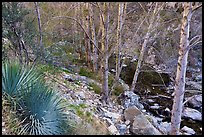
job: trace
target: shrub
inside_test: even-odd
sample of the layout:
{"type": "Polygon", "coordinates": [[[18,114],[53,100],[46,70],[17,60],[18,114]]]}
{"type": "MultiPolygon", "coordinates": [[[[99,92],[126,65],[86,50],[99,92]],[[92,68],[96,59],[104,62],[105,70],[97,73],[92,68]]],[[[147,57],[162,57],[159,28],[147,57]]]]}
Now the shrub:
{"type": "Polygon", "coordinates": [[[84,76],[91,78],[93,77],[93,72],[88,69],[88,68],[81,67],[79,73],[79,75],[84,76]]]}
{"type": "Polygon", "coordinates": [[[109,88],[112,87],[114,80],[114,75],[113,74],[109,74],[108,80],[108,84],[109,88]]]}
{"type": "Polygon", "coordinates": [[[113,90],[113,95],[119,96],[124,90],[123,86],[121,84],[117,83],[113,90]]]}
{"type": "Polygon", "coordinates": [[[100,94],[101,90],[101,88],[97,85],[93,83],[90,83],[89,86],[91,86],[95,92],[96,94],[100,94]]]}
{"type": "Polygon", "coordinates": [[[65,112],[64,111],[65,107],[65,103],[60,96],[46,86],[41,82],[39,82],[34,85],[25,91],[21,99],[19,102],[19,109],[17,110],[18,118],[22,121],[21,126],[19,133],[19,134],[38,135],[53,135],[64,134],[68,125],[66,122],[67,120],[67,116],[65,112]]]}
{"type": "Polygon", "coordinates": [[[101,80],[100,76],[89,69],[87,68],[81,67],[79,71],[79,75],[88,77],[89,78],[93,79],[99,82],[101,81],[101,80]]]}
{"type": "Polygon", "coordinates": [[[47,64],[39,64],[38,66],[38,70],[42,72],[48,72],[53,74],[57,74],[60,73],[60,68],[53,65],[49,63],[47,64]]]}
{"type": "Polygon", "coordinates": [[[2,65],[2,89],[3,93],[5,93],[7,97],[12,98],[16,96],[21,94],[18,92],[25,90],[39,79],[40,77],[40,73],[35,72],[37,71],[32,71],[34,70],[33,66],[32,68],[27,67],[29,66],[23,67],[19,62],[15,61],[5,61],[2,65]]]}
{"type": "Polygon", "coordinates": [[[65,103],[63,99],[55,92],[46,86],[44,82],[42,81],[40,73],[37,73],[33,66],[31,69],[28,67],[21,67],[18,62],[5,62],[2,66],[2,86],[3,96],[6,95],[7,99],[9,99],[9,102],[14,102],[15,108],[11,103],[10,106],[11,110],[15,112],[10,116],[12,122],[9,127],[15,129],[14,132],[18,134],[35,135],[43,135],[64,134],[68,131],[69,127],[67,120],[67,116],[65,112],[64,113],[65,107],[65,103]],[[11,125],[16,122],[18,124],[11,125]]]}

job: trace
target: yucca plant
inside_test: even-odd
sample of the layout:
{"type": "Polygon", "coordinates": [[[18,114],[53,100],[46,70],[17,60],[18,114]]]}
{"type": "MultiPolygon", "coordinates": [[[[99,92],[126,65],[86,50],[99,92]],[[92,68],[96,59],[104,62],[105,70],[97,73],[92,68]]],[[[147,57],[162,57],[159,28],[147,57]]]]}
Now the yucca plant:
{"type": "Polygon", "coordinates": [[[6,96],[9,97],[13,98],[20,95],[19,91],[27,90],[25,89],[29,86],[33,86],[31,85],[36,82],[40,77],[40,73],[39,73],[33,70],[36,68],[32,67],[30,68],[27,66],[23,67],[19,62],[15,61],[7,61],[2,64],[2,89],[3,93],[6,93],[6,96]]]}
{"type": "Polygon", "coordinates": [[[19,134],[34,135],[51,135],[64,134],[69,132],[69,127],[67,119],[67,115],[64,110],[65,108],[65,103],[59,94],[52,90],[47,86],[45,84],[41,78],[40,73],[36,72],[35,68],[23,67],[17,62],[10,62],[8,61],[2,64],[2,89],[4,97],[11,102],[12,100],[11,107],[16,113],[14,115],[15,119],[17,119],[18,123],[15,127],[15,133],[19,134]],[[15,107],[12,106],[15,104],[15,107]]]}
{"type": "Polygon", "coordinates": [[[19,102],[18,116],[22,122],[21,127],[18,134],[37,135],[54,135],[65,134],[68,128],[67,114],[66,114],[64,110],[65,108],[65,103],[61,97],[42,83],[42,82],[38,81],[36,84],[30,87],[26,90],[22,96],[21,100],[19,102]]]}

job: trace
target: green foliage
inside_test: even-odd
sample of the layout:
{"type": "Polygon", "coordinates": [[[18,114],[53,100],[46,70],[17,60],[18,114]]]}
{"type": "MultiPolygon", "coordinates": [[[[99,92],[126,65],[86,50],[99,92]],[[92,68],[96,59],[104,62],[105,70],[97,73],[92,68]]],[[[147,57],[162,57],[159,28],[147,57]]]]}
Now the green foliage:
{"type": "Polygon", "coordinates": [[[94,77],[93,72],[88,69],[88,68],[81,67],[79,73],[79,75],[84,76],[91,78],[94,77]]]}
{"type": "Polygon", "coordinates": [[[53,135],[64,134],[68,125],[66,125],[66,123],[67,117],[65,112],[64,114],[65,104],[65,103],[60,96],[46,86],[41,82],[37,82],[37,83],[28,89],[23,93],[22,98],[19,102],[20,108],[19,106],[18,113],[19,118],[22,122],[22,126],[20,131],[19,134],[38,135],[53,135]]]}
{"type": "Polygon", "coordinates": [[[71,70],[65,68],[61,68],[62,71],[66,73],[72,73],[71,70]]]}
{"type": "Polygon", "coordinates": [[[23,9],[23,4],[19,2],[3,2],[2,5],[2,13],[3,21],[5,21],[7,23],[21,22],[23,20],[24,16],[28,14],[29,13],[28,10],[23,9]]]}
{"type": "Polygon", "coordinates": [[[96,94],[100,94],[101,90],[101,88],[97,85],[93,83],[90,83],[89,86],[92,87],[96,94]]]}
{"type": "Polygon", "coordinates": [[[8,97],[14,97],[21,94],[18,93],[21,92],[30,86],[37,81],[40,77],[40,73],[39,73],[33,70],[36,69],[32,67],[31,69],[27,66],[25,67],[21,66],[21,64],[19,62],[15,61],[5,61],[2,65],[2,90],[4,94],[5,92],[8,97]]]}
{"type": "Polygon", "coordinates": [[[83,109],[87,108],[86,104],[81,103],[81,104],[76,105],[72,104],[68,105],[68,108],[72,108],[70,109],[74,110],[75,113],[80,117],[89,122],[92,120],[91,116],[92,116],[91,112],[86,111],[83,109]]]}
{"type": "Polygon", "coordinates": [[[18,134],[35,135],[47,135],[60,134],[64,134],[68,131],[69,127],[67,120],[67,116],[65,112],[64,112],[66,104],[65,100],[64,100],[53,90],[52,90],[42,81],[40,73],[37,73],[35,69],[27,67],[23,67],[17,62],[10,62],[8,61],[3,63],[2,68],[2,90],[5,94],[9,102],[13,102],[15,103],[10,103],[12,112],[13,110],[14,112],[11,117],[10,127],[14,132],[18,134]],[[15,106],[12,105],[15,104],[15,106]]]}
{"type": "Polygon", "coordinates": [[[113,91],[113,95],[119,96],[124,90],[123,86],[122,85],[118,83],[119,84],[115,84],[117,85],[115,86],[113,91]]]}
{"type": "Polygon", "coordinates": [[[112,74],[110,74],[108,78],[108,86],[111,87],[112,87],[114,80],[114,75],[112,74]]]}
{"type": "Polygon", "coordinates": [[[51,64],[38,64],[38,68],[36,68],[42,72],[48,72],[52,74],[57,74],[61,72],[61,69],[60,68],[55,66],[51,64]]]}

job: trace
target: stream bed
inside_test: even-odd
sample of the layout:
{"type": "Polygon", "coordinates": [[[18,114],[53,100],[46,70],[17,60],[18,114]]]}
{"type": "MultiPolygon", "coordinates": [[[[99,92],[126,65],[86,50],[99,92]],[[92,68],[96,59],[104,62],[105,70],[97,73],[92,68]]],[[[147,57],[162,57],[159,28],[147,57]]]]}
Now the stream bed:
{"type": "MultiPolygon", "coordinates": [[[[171,111],[173,103],[173,98],[171,95],[172,91],[171,93],[167,93],[167,90],[162,87],[163,88],[158,87],[154,87],[150,88],[151,87],[146,87],[147,92],[142,92],[141,90],[137,90],[136,95],[137,93],[140,97],[141,98],[140,101],[143,105],[145,109],[148,112],[152,114],[156,117],[162,118],[163,119],[162,122],[171,122],[171,111]]],[[[189,118],[182,118],[181,126],[180,126],[181,128],[185,126],[192,128],[196,133],[194,134],[198,135],[201,135],[202,133],[201,129],[199,128],[202,128],[202,121],[196,121],[189,118]]],[[[187,97],[188,96],[193,96],[188,93],[184,95],[187,97]]],[[[188,104],[185,104],[185,107],[189,107],[188,104]]],[[[196,109],[199,111],[202,113],[200,109],[196,109]]]]}
{"type": "MultiPolygon", "coordinates": [[[[172,93],[175,91],[171,88],[168,88],[173,86],[173,82],[170,79],[169,75],[164,73],[161,73],[159,77],[158,74],[154,72],[141,72],[138,77],[138,81],[134,92],[138,95],[140,96],[140,100],[139,100],[143,105],[145,109],[148,113],[150,113],[156,117],[163,118],[162,122],[171,122],[171,112],[173,104],[173,98],[172,93]],[[162,81],[160,77],[162,77],[162,81]]],[[[199,121],[193,120],[189,118],[182,118],[181,127],[180,125],[181,128],[185,126],[186,126],[193,129],[196,133],[194,134],[198,135],[202,135],[202,121],[199,121]]],[[[131,86],[131,81],[129,80],[132,80],[131,75],[126,75],[123,80],[130,86],[131,86]]],[[[196,94],[197,93],[190,93],[186,92],[184,96],[186,97],[190,97],[196,94]]],[[[201,108],[193,108],[194,109],[198,110],[202,115],[202,111],[201,108]]],[[[186,107],[192,108],[192,107],[187,104],[189,103],[187,103],[183,106],[186,107]]]]}

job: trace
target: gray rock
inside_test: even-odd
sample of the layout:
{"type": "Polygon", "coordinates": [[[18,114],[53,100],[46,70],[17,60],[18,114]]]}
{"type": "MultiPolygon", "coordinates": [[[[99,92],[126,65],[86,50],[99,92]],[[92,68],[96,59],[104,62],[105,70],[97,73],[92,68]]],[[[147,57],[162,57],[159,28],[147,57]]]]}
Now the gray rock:
{"type": "Polygon", "coordinates": [[[181,130],[191,135],[195,134],[196,133],[193,129],[186,126],[184,126],[181,130]]]}
{"type": "Polygon", "coordinates": [[[116,113],[113,113],[108,111],[104,114],[106,117],[110,117],[114,123],[120,120],[121,119],[121,115],[116,113]]]}
{"type": "Polygon", "coordinates": [[[142,114],[142,113],[137,107],[133,106],[128,108],[124,111],[124,115],[126,122],[128,120],[132,123],[134,118],[136,118],[134,117],[142,114]]]}
{"type": "Polygon", "coordinates": [[[193,81],[188,81],[187,80],[186,85],[188,85],[192,87],[199,90],[202,90],[202,85],[197,82],[193,81]]]}
{"type": "MultiPolygon", "coordinates": [[[[202,105],[202,94],[198,94],[200,95],[194,95],[194,97],[187,102],[192,105],[194,107],[201,107],[202,105]]],[[[190,98],[186,98],[187,100],[192,97],[188,97],[190,98]]]]}
{"type": "Polygon", "coordinates": [[[151,115],[145,115],[148,120],[154,127],[158,128],[159,124],[162,120],[162,118],[158,118],[151,115]]]}
{"type": "Polygon", "coordinates": [[[119,131],[120,135],[124,135],[125,134],[127,130],[127,126],[124,124],[120,124],[117,126],[119,131]]]}
{"type": "Polygon", "coordinates": [[[161,131],[166,135],[170,133],[171,127],[171,123],[165,122],[161,122],[158,127],[160,131],[161,131]]]}
{"type": "Polygon", "coordinates": [[[141,115],[136,116],[134,119],[134,121],[131,128],[130,129],[131,132],[136,135],[161,135],[161,133],[147,120],[145,116],[141,114],[141,115]]]}
{"type": "Polygon", "coordinates": [[[151,103],[156,102],[154,100],[150,99],[146,100],[151,103]]]}
{"type": "Polygon", "coordinates": [[[200,74],[196,76],[195,80],[200,81],[202,81],[202,74],[200,74]]]}
{"type": "Polygon", "coordinates": [[[114,125],[112,125],[108,127],[108,130],[114,135],[120,135],[119,131],[117,129],[114,125]]]}
{"type": "Polygon", "coordinates": [[[114,125],[114,124],[111,120],[111,119],[104,117],[103,116],[103,120],[110,126],[110,125],[114,125]]]}
{"type": "Polygon", "coordinates": [[[159,106],[150,106],[150,108],[155,109],[159,109],[161,107],[159,106]]]}
{"type": "Polygon", "coordinates": [[[198,110],[186,107],[186,109],[185,107],[182,115],[182,117],[186,118],[184,117],[190,118],[194,120],[202,121],[202,115],[198,110]]]}
{"type": "Polygon", "coordinates": [[[124,98],[123,105],[124,103],[124,108],[129,108],[127,107],[135,106],[140,109],[142,110],[144,107],[139,101],[139,97],[140,98],[138,95],[131,91],[125,91],[124,94],[124,98]]]}
{"type": "Polygon", "coordinates": [[[79,97],[82,99],[85,99],[86,97],[84,93],[85,92],[76,92],[76,93],[78,96],[79,97]]]}
{"type": "Polygon", "coordinates": [[[122,79],[119,79],[120,84],[123,86],[124,91],[128,91],[130,89],[129,85],[125,83],[122,79]]]}
{"type": "Polygon", "coordinates": [[[128,121],[127,119],[125,122],[126,125],[129,125],[130,123],[129,119],[128,121]]]}

